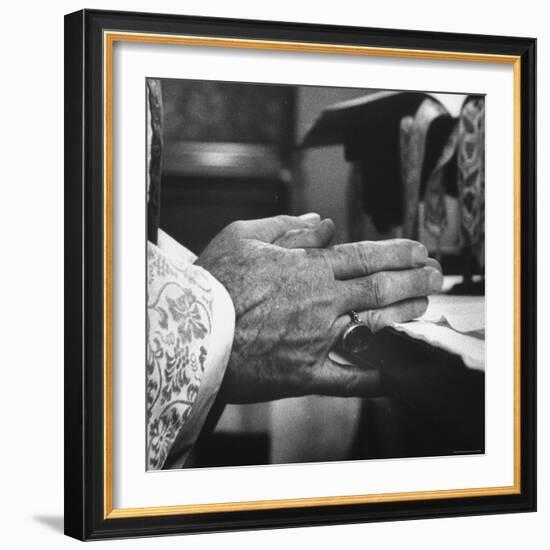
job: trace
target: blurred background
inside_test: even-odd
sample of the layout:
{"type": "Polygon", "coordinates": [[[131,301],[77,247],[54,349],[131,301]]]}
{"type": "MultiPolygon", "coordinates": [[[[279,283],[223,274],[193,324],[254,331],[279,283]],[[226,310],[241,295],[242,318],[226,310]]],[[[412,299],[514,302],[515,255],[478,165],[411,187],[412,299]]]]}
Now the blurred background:
{"type": "MultiPolygon", "coordinates": [[[[332,218],[336,226],[335,243],[396,237],[420,239],[443,264],[447,290],[460,294],[484,294],[484,98],[457,94],[430,94],[327,87],[293,86],[185,80],[159,80],[156,106],[161,123],[157,181],[149,216],[158,219],[159,227],[198,255],[221,229],[234,220],[310,212],[332,218]]],[[[404,452],[399,441],[408,439],[404,433],[395,433],[384,442],[368,429],[384,401],[312,396],[251,405],[228,405],[201,438],[188,462],[191,467],[303,462],[431,454],[428,441],[413,452],[404,452]]],[[[388,434],[392,432],[391,412],[383,416],[388,434]]],[[[402,416],[394,429],[408,430],[402,416]]]]}

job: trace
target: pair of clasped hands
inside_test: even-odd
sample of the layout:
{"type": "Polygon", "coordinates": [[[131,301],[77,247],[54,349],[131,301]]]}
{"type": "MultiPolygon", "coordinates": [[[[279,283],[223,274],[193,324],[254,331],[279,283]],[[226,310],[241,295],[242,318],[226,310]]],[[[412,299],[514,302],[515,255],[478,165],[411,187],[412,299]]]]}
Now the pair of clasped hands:
{"type": "Polygon", "coordinates": [[[236,314],[234,341],[221,392],[225,401],[236,403],[257,402],[309,394],[367,397],[381,393],[381,378],[378,370],[338,364],[330,359],[329,353],[350,321],[350,310],[356,311],[361,319],[374,332],[391,323],[408,321],[423,315],[428,305],[427,295],[440,292],[443,280],[439,263],[429,257],[426,248],[418,242],[402,239],[371,242],[367,241],[331,246],[335,226],[330,219],[321,219],[316,213],[296,217],[284,216],[233,223],[217,234],[195,263],[208,271],[223,284],[233,301],[236,314]]]}

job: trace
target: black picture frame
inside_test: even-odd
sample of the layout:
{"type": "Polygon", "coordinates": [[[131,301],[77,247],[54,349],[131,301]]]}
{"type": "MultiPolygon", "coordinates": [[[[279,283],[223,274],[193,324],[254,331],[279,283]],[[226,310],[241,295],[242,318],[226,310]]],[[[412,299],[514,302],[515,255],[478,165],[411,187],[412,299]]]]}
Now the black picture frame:
{"type": "Polygon", "coordinates": [[[196,17],[143,13],[84,10],[65,16],[65,533],[82,540],[220,531],[323,525],[376,521],[535,511],[536,505],[536,179],[536,39],[528,38],[459,34],[196,17]],[[513,494],[328,505],[129,517],[109,515],[105,481],[105,418],[104,341],[104,295],[105,224],[104,213],[104,135],[103,104],[105,31],[195,36],[413,50],[516,56],[520,69],[520,211],[520,321],[519,425],[521,434],[519,451],[521,463],[519,490],[513,494]]]}

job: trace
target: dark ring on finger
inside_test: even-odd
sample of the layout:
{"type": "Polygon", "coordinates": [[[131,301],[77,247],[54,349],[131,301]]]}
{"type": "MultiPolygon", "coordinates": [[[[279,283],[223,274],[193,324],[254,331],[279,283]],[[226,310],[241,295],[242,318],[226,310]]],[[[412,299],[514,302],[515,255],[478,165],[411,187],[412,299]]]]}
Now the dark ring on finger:
{"type": "Polygon", "coordinates": [[[350,310],[348,313],[352,321],[346,326],[341,335],[341,343],[344,350],[351,353],[359,353],[367,350],[372,336],[372,333],[367,325],[362,321],[354,310],[350,310]]]}

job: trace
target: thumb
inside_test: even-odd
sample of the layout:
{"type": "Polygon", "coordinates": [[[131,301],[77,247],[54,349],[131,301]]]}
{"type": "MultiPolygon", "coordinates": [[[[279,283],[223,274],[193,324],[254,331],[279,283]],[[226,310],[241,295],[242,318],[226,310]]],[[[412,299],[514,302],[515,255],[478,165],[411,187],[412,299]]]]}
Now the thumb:
{"type": "Polygon", "coordinates": [[[254,239],[268,243],[272,243],[290,231],[316,227],[320,222],[320,215],[313,213],[300,216],[296,216],[280,215],[268,218],[240,222],[239,237],[254,239]]]}

